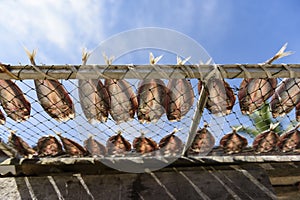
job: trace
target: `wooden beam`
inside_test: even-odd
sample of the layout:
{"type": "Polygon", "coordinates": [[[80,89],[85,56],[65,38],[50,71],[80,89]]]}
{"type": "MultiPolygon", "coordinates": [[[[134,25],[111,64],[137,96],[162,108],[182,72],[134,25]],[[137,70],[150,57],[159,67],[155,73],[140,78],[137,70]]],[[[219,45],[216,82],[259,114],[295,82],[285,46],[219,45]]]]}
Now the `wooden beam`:
{"type": "MultiPolygon", "coordinates": [[[[273,78],[285,78],[293,76],[299,78],[300,78],[300,64],[274,64],[270,65],[252,64],[221,64],[219,65],[185,65],[181,66],[175,65],[158,65],[154,66],[148,65],[113,65],[109,66],[103,65],[87,65],[83,66],[79,65],[46,65],[38,66],[41,71],[49,76],[53,77],[55,79],[84,79],[107,78],[111,78],[120,79],[124,78],[128,79],[167,78],[204,78],[218,66],[218,70],[217,71],[221,73],[223,78],[227,78],[231,79],[236,78],[245,78],[248,71],[252,78],[264,78],[268,77],[266,71],[268,71],[273,78]]],[[[0,79],[16,79],[13,77],[17,77],[20,79],[43,79],[45,78],[44,74],[39,73],[30,65],[5,65],[1,64],[0,75],[0,79]]]]}

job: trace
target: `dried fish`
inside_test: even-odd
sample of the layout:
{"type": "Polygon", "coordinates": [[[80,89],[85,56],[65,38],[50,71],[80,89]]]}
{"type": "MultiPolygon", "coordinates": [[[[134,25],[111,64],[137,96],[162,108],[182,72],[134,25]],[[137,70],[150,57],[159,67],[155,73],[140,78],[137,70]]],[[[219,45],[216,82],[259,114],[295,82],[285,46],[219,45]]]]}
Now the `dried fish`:
{"type": "Polygon", "coordinates": [[[171,79],[168,84],[167,86],[168,92],[167,97],[166,110],[167,116],[170,121],[179,121],[188,113],[192,106],[194,102],[194,93],[191,84],[188,80],[184,79],[171,79]]]}
{"type": "Polygon", "coordinates": [[[262,153],[269,152],[275,150],[279,138],[278,134],[274,131],[275,129],[279,124],[280,123],[275,123],[277,124],[271,124],[269,130],[267,130],[263,132],[256,136],[252,145],[255,152],[256,153],[262,153]]]}
{"type": "Polygon", "coordinates": [[[96,140],[91,136],[86,140],[84,142],[84,147],[90,152],[92,156],[104,156],[107,152],[106,147],[102,144],[96,140]]]}
{"type": "Polygon", "coordinates": [[[206,123],[204,123],[204,128],[198,130],[192,143],[188,151],[189,154],[206,154],[210,152],[214,146],[215,144],[215,139],[211,132],[207,130],[208,126],[208,124],[206,123]]]}
{"type": "Polygon", "coordinates": [[[64,148],[66,152],[67,153],[72,156],[76,156],[80,157],[87,156],[90,154],[87,149],[86,149],[74,141],[70,139],[64,137],[58,132],[55,133],[58,135],[62,142],[64,148]]]}
{"type": "Polygon", "coordinates": [[[6,119],[2,111],[0,109],[0,125],[2,125],[6,123],[6,119]]]}
{"type": "MultiPolygon", "coordinates": [[[[37,94],[39,100],[41,105],[48,114],[53,118],[58,121],[66,121],[75,117],[75,112],[74,105],[69,95],[69,94],[61,83],[56,80],[52,79],[47,79],[43,80],[34,80],[35,85],[37,94]]],[[[35,50],[31,53],[27,51],[26,52],[30,60],[32,65],[36,68],[38,68],[35,63],[34,58],[36,54],[35,50]]]]}
{"type": "MultiPolygon", "coordinates": [[[[31,105],[21,90],[13,81],[9,80],[0,80],[0,101],[2,106],[8,117],[9,117],[18,122],[26,121],[30,116],[31,106],[31,105]]],[[[3,123],[3,119],[1,116],[1,120],[3,123]]]]}
{"type": "Polygon", "coordinates": [[[251,114],[262,106],[268,98],[269,98],[274,94],[277,84],[277,79],[275,78],[258,79],[252,78],[245,78],[242,82],[239,89],[238,96],[240,107],[242,114],[251,114]]]}
{"type": "Polygon", "coordinates": [[[39,139],[37,145],[37,150],[38,154],[40,157],[49,156],[56,156],[60,155],[64,153],[62,147],[61,143],[60,143],[56,137],[50,135],[48,136],[44,136],[39,139]]]}
{"type": "Polygon", "coordinates": [[[227,134],[221,138],[220,145],[224,150],[224,152],[228,154],[239,153],[246,147],[248,143],[246,138],[245,138],[237,133],[237,130],[238,132],[239,128],[233,128],[233,129],[232,133],[227,134]]]}
{"type": "Polygon", "coordinates": [[[2,139],[0,139],[0,157],[17,157],[18,152],[13,148],[2,141],[2,139]]]}
{"type": "Polygon", "coordinates": [[[80,79],[79,82],[79,97],[81,106],[84,113],[89,123],[100,122],[106,122],[108,117],[110,100],[109,95],[101,80],[84,80],[80,79]]]}
{"type": "MultiPolygon", "coordinates": [[[[208,94],[208,98],[207,102],[206,107],[212,114],[219,116],[227,115],[231,112],[235,102],[236,98],[234,94],[234,92],[230,86],[225,80],[217,78],[210,78],[207,82],[206,86],[208,94]]],[[[202,83],[203,85],[202,81],[199,81],[198,86],[198,90],[199,94],[201,93],[202,83]]]]}
{"type": "MultiPolygon", "coordinates": [[[[166,111],[166,101],[167,89],[163,81],[159,79],[146,79],[141,81],[140,81],[138,89],[138,118],[140,122],[140,123],[144,123],[157,122],[166,111]]],[[[149,57],[150,63],[150,65],[152,65],[154,69],[161,73],[163,73],[164,72],[160,70],[160,68],[156,66],[157,62],[162,58],[162,56],[156,57],[155,58],[151,52],[149,57]]]]}
{"type": "Polygon", "coordinates": [[[126,152],[131,151],[131,144],[121,135],[121,131],[120,131],[115,135],[110,137],[107,142],[106,145],[108,153],[108,154],[113,155],[124,155],[126,152]]]}
{"type": "Polygon", "coordinates": [[[288,131],[280,136],[278,141],[277,146],[282,152],[297,151],[297,153],[300,149],[300,131],[296,129],[298,129],[300,125],[297,125],[295,128],[289,131],[288,131]]]}
{"type": "Polygon", "coordinates": [[[159,79],[145,79],[140,82],[138,89],[138,118],[141,123],[144,123],[157,122],[165,112],[167,90],[163,81],[159,79]]]}
{"type": "Polygon", "coordinates": [[[175,135],[176,131],[177,132],[179,131],[176,129],[174,129],[172,133],[164,137],[160,140],[159,145],[160,150],[163,155],[173,155],[180,154],[182,151],[183,147],[183,143],[180,138],[175,135]]]}
{"type": "Polygon", "coordinates": [[[137,98],[131,86],[126,80],[122,79],[106,79],[105,82],[105,87],[106,87],[110,97],[110,108],[109,110],[112,117],[117,124],[124,122],[129,121],[133,119],[138,105],[137,98]]]}
{"type": "MultiPolygon", "coordinates": [[[[194,102],[194,92],[191,84],[189,80],[185,79],[170,79],[167,85],[167,97],[166,110],[167,118],[171,121],[180,121],[182,117],[183,117],[188,113],[192,106],[194,102]]],[[[181,66],[185,64],[185,62],[191,57],[189,57],[183,61],[178,57],[177,58],[177,65],[181,66]]]]}
{"type": "Polygon", "coordinates": [[[154,151],[158,149],[158,144],[152,139],[144,136],[144,135],[143,131],[140,137],[136,137],[133,141],[133,147],[135,150],[137,152],[141,154],[146,154],[154,151]]]}
{"type": "Polygon", "coordinates": [[[37,152],[32,148],[20,137],[15,134],[16,131],[12,131],[12,129],[10,132],[11,134],[9,138],[8,137],[8,141],[12,146],[13,148],[17,150],[18,153],[22,156],[29,157],[33,157],[31,156],[37,155],[37,152]]]}
{"type": "Polygon", "coordinates": [[[300,122],[300,102],[296,105],[296,109],[295,113],[296,117],[296,121],[300,122]]]}
{"type": "Polygon", "coordinates": [[[282,81],[276,90],[271,99],[270,106],[273,117],[283,116],[289,113],[300,101],[300,79],[289,78],[282,80],[282,81]]]}
{"type": "Polygon", "coordinates": [[[56,80],[34,80],[37,94],[39,100],[41,104],[41,105],[48,114],[53,118],[58,121],[66,121],[74,118],[75,116],[75,112],[74,105],[68,93],[63,86],[63,85],[56,80]]]}
{"type": "MultiPolygon", "coordinates": [[[[91,79],[79,79],[79,83],[78,86],[80,103],[85,116],[87,119],[89,123],[100,122],[106,122],[108,117],[109,110],[110,98],[107,90],[104,86],[101,80],[91,79]]],[[[88,53],[84,50],[82,54],[82,65],[86,65],[86,63],[90,54],[88,53]]]]}

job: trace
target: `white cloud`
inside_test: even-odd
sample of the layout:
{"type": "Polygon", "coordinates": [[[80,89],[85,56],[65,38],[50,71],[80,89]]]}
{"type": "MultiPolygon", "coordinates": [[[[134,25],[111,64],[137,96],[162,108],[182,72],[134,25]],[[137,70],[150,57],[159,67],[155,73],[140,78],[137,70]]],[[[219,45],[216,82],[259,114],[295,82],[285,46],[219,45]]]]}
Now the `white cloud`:
{"type": "Polygon", "coordinates": [[[8,62],[12,64],[20,63],[29,63],[21,46],[24,45],[30,49],[38,48],[37,61],[48,64],[67,63],[80,63],[81,48],[85,47],[92,49],[111,34],[129,29],[147,26],[157,26],[174,29],[181,32],[189,34],[196,34],[197,37],[207,41],[216,40],[226,33],[229,12],[225,10],[218,4],[216,0],[205,1],[202,3],[190,0],[184,1],[142,1],[138,2],[134,1],[117,1],[113,0],[105,1],[86,0],[82,1],[75,1],[67,0],[63,1],[39,0],[30,0],[24,1],[17,0],[13,1],[5,1],[0,3],[0,45],[6,49],[0,52],[0,57],[3,62],[8,62]]]}
{"type": "MultiPolygon", "coordinates": [[[[41,50],[41,53],[37,55],[46,59],[40,62],[52,61],[55,62],[64,62],[60,60],[56,54],[64,54],[64,59],[70,62],[77,60],[80,61],[80,49],[86,46],[91,49],[88,45],[92,43],[94,45],[104,39],[103,26],[103,15],[104,5],[101,1],[97,2],[91,0],[79,1],[56,1],[46,0],[42,1],[36,0],[29,0],[25,1],[9,1],[1,2],[0,7],[0,23],[2,27],[2,31],[0,31],[1,43],[2,46],[18,47],[18,51],[22,51],[22,43],[30,49],[37,48],[41,50]]],[[[5,53],[1,53],[2,58],[11,56],[5,53]]],[[[16,53],[16,49],[12,52],[16,53]]]]}

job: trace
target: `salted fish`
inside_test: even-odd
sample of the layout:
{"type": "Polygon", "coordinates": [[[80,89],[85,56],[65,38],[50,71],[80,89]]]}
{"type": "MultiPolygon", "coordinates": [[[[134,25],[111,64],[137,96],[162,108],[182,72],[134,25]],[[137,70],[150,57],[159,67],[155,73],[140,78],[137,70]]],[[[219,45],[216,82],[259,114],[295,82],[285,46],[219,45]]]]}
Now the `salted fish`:
{"type": "Polygon", "coordinates": [[[16,131],[10,131],[11,134],[9,138],[8,137],[8,141],[15,150],[21,155],[25,157],[32,157],[33,155],[37,155],[37,152],[32,148],[20,137],[15,134],[16,131]]]}
{"type": "Polygon", "coordinates": [[[220,143],[220,147],[222,147],[225,153],[229,154],[238,153],[242,152],[242,151],[248,144],[248,142],[246,138],[238,134],[237,131],[238,129],[233,128],[233,130],[232,132],[227,134],[221,138],[220,143]]]}
{"type": "Polygon", "coordinates": [[[177,136],[174,134],[179,131],[176,129],[174,129],[171,133],[161,139],[159,143],[160,152],[164,155],[179,155],[182,151],[183,147],[183,143],[181,139],[177,136]]]}
{"type": "Polygon", "coordinates": [[[144,133],[142,133],[140,137],[136,137],[133,141],[133,147],[137,153],[144,154],[146,154],[154,151],[158,149],[158,144],[152,139],[148,137],[145,137],[144,133]]]}
{"type": "Polygon", "coordinates": [[[60,122],[61,121],[66,121],[74,118],[75,116],[75,109],[72,100],[62,84],[56,80],[50,80],[46,79],[48,80],[34,80],[37,96],[41,105],[48,114],[50,116],[54,119],[60,122]]]}
{"type": "Polygon", "coordinates": [[[107,89],[110,99],[110,103],[109,110],[110,114],[115,122],[119,124],[123,122],[129,121],[133,119],[136,112],[138,103],[137,102],[137,98],[131,86],[126,80],[122,79],[106,79],[105,82],[105,86],[107,89]]]}
{"type": "Polygon", "coordinates": [[[277,84],[277,79],[275,78],[258,79],[252,78],[245,78],[242,82],[239,89],[238,96],[240,107],[242,114],[251,114],[262,106],[268,98],[269,98],[274,94],[277,84]]]}
{"type": "Polygon", "coordinates": [[[60,143],[56,137],[50,135],[48,136],[44,136],[39,139],[37,145],[37,150],[38,154],[40,157],[49,156],[56,156],[60,155],[64,153],[62,147],[61,143],[60,143]]]}
{"type": "MultiPolygon", "coordinates": [[[[207,102],[206,107],[211,113],[218,116],[222,116],[230,114],[234,105],[236,98],[233,90],[230,86],[225,80],[217,78],[210,78],[207,82],[206,86],[207,90],[208,98],[207,102]]],[[[198,91],[200,95],[201,91],[201,90],[203,82],[199,80],[198,87],[198,91]]]]}
{"type": "Polygon", "coordinates": [[[90,154],[88,150],[76,142],[68,138],[62,136],[60,133],[56,132],[57,136],[58,135],[62,142],[64,148],[66,152],[67,153],[72,156],[79,157],[88,156],[90,154]]]}
{"type": "MultiPolygon", "coordinates": [[[[9,80],[0,80],[0,101],[2,106],[8,117],[9,117],[18,122],[26,121],[30,116],[31,106],[31,105],[21,90],[13,81],[9,80]]],[[[5,118],[1,116],[1,124],[5,118]]]]}
{"type": "Polygon", "coordinates": [[[101,81],[102,80],[97,80],[93,79],[85,80],[80,79],[79,82],[79,96],[80,102],[83,112],[89,123],[98,122],[106,122],[108,117],[109,111],[110,98],[108,92],[105,87],[101,81]]]}
{"type": "Polygon", "coordinates": [[[171,121],[179,121],[188,113],[192,106],[194,102],[194,92],[191,84],[189,80],[185,79],[170,79],[167,85],[167,97],[166,110],[167,118],[171,121]]]}
{"type": "Polygon", "coordinates": [[[96,140],[91,136],[89,138],[84,141],[84,147],[90,152],[92,156],[104,156],[107,152],[107,150],[105,146],[96,140]]]}
{"type": "MultiPolygon", "coordinates": [[[[37,96],[41,105],[46,112],[53,118],[58,121],[66,121],[75,117],[75,112],[74,105],[71,98],[68,93],[64,87],[58,80],[50,79],[46,79],[42,80],[34,80],[37,96]]],[[[29,58],[32,65],[37,69],[39,68],[37,67],[34,59],[37,51],[33,51],[31,54],[27,49],[26,52],[29,58]]]]}
{"type": "Polygon", "coordinates": [[[165,106],[166,108],[166,98],[167,90],[165,85],[163,81],[159,79],[144,79],[146,80],[142,80],[139,84],[138,91],[138,118],[141,123],[144,123],[157,122],[166,111],[165,106]]]}
{"type": "Polygon", "coordinates": [[[276,125],[271,124],[269,129],[261,133],[255,137],[254,141],[252,146],[256,154],[257,153],[263,153],[272,151],[276,149],[276,146],[279,139],[279,135],[273,130],[279,125],[279,123],[275,124],[276,125]]]}
{"type": "Polygon", "coordinates": [[[300,79],[292,78],[285,78],[280,84],[273,95],[271,99],[270,106],[273,117],[283,116],[289,113],[300,101],[300,79]]]}
{"type": "Polygon", "coordinates": [[[210,152],[213,148],[215,144],[215,138],[211,132],[207,129],[209,124],[205,123],[203,128],[197,130],[195,137],[191,145],[188,150],[188,153],[191,154],[206,154],[210,152]]]}
{"type": "Polygon", "coordinates": [[[112,136],[107,140],[106,145],[107,151],[109,155],[113,155],[118,156],[123,155],[127,152],[131,151],[131,146],[130,142],[123,137],[121,132],[120,130],[117,134],[112,136]]]}
{"type": "Polygon", "coordinates": [[[2,125],[6,123],[6,119],[2,111],[0,109],[0,125],[2,125]]]}

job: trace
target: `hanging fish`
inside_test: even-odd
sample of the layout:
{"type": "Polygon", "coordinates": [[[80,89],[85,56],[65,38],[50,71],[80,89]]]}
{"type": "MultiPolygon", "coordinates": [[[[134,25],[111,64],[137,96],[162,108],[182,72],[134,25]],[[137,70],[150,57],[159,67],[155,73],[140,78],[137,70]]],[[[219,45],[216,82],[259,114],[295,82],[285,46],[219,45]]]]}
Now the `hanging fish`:
{"type": "Polygon", "coordinates": [[[299,151],[300,149],[300,131],[296,130],[299,128],[300,124],[293,129],[283,134],[279,137],[279,142],[278,140],[277,146],[282,152],[297,151],[299,151]]]}
{"type": "Polygon", "coordinates": [[[257,153],[262,153],[269,152],[275,150],[279,138],[278,134],[274,131],[275,129],[279,124],[280,123],[275,123],[277,124],[271,124],[269,130],[267,130],[256,136],[255,138],[252,146],[256,154],[257,153]]]}
{"type": "Polygon", "coordinates": [[[251,114],[256,110],[260,108],[265,102],[265,101],[273,95],[277,85],[277,79],[275,78],[258,79],[254,78],[245,78],[242,82],[239,89],[238,96],[240,107],[242,114],[251,114]]]}
{"type": "MultiPolygon", "coordinates": [[[[271,78],[271,74],[267,72],[268,78],[262,79],[250,78],[246,78],[242,81],[238,95],[239,102],[242,114],[251,114],[256,110],[260,108],[265,102],[265,101],[273,95],[276,87],[277,85],[277,79],[275,78],[271,78]]],[[[291,52],[285,52],[287,45],[288,44],[284,44],[282,48],[271,58],[262,64],[264,65],[271,64],[276,60],[289,55],[293,53],[291,52]]]]}
{"type": "Polygon", "coordinates": [[[90,152],[92,156],[104,156],[107,152],[106,147],[102,144],[96,140],[91,136],[86,140],[84,142],[84,147],[90,152]]]}
{"type": "Polygon", "coordinates": [[[112,117],[117,124],[124,122],[129,121],[133,119],[138,105],[137,98],[131,86],[126,80],[122,79],[106,79],[105,82],[105,86],[107,89],[108,93],[110,97],[110,107],[109,111],[112,117]]]}
{"type": "Polygon", "coordinates": [[[233,129],[232,133],[227,134],[221,138],[220,145],[224,150],[225,153],[229,154],[238,153],[242,152],[242,151],[247,145],[248,144],[247,139],[238,134],[237,132],[241,127],[237,128],[233,128],[233,129]]]}
{"type": "Polygon", "coordinates": [[[183,147],[183,143],[180,138],[176,136],[175,133],[179,131],[176,129],[174,129],[172,133],[167,135],[160,140],[159,145],[160,151],[161,151],[163,155],[173,155],[180,154],[182,151],[183,147]]]}
{"type": "Polygon", "coordinates": [[[10,131],[10,138],[9,136],[8,141],[14,149],[16,149],[19,154],[25,157],[31,157],[38,154],[37,153],[33,148],[32,148],[20,137],[15,134],[16,131],[10,131]]]}
{"type": "MultiPolygon", "coordinates": [[[[79,79],[78,83],[79,97],[81,106],[85,116],[87,119],[89,123],[100,122],[106,122],[108,117],[109,108],[110,100],[108,93],[101,80],[91,79],[79,79]]],[[[81,65],[86,65],[87,60],[90,54],[85,51],[83,51],[82,58],[83,64],[81,65]]]]}
{"type": "Polygon", "coordinates": [[[108,153],[108,154],[113,155],[123,155],[127,152],[131,151],[131,144],[121,135],[121,131],[120,131],[115,135],[110,137],[107,142],[106,145],[108,153]]]}
{"type": "MultiPolygon", "coordinates": [[[[167,97],[166,110],[167,118],[171,121],[180,121],[182,117],[183,117],[188,113],[192,106],[194,102],[194,92],[191,84],[189,80],[185,79],[170,79],[167,85],[167,97]]],[[[177,65],[184,65],[185,63],[190,57],[189,57],[183,61],[178,56],[177,58],[177,65]]]]}
{"type": "Polygon", "coordinates": [[[145,79],[140,82],[138,89],[138,118],[141,123],[144,123],[157,122],[165,112],[166,98],[166,96],[167,90],[163,81],[159,79],[145,79]]]}
{"type": "Polygon", "coordinates": [[[296,105],[296,109],[295,113],[296,117],[296,121],[300,122],[300,102],[296,105]]]}
{"type": "Polygon", "coordinates": [[[0,140],[0,157],[9,157],[14,158],[12,157],[17,157],[18,152],[15,149],[8,145],[3,141],[2,140],[1,138],[0,140]]]}
{"type": "Polygon", "coordinates": [[[79,157],[88,156],[89,154],[88,150],[87,150],[83,147],[74,141],[70,139],[64,137],[58,132],[55,133],[58,135],[62,142],[64,148],[66,152],[67,153],[72,156],[77,156],[79,157]]]}
{"type": "MultiPolygon", "coordinates": [[[[31,105],[21,90],[13,81],[9,80],[0,80],[0,101],[2,106],[8,117],[9,117],[18,122],[26,121],[30,116],[31,105]]],[[[3,123],[3,119],[5,119],[3,115],[3,113],[0,114],[2,114],[1,119],[1,123],[3,123]]]]}
{"type": "Polygon", "coordinates": [[[6,123],[6,119],[2,111],[0,109],[0,125],[4,125],[6,123]]]}
{"type": "MultiPolygon", "coordinates": [[[[167,93],[167,89],[163,81],[159,79],[144,79],[139,82],[138,93],[138,118],[140,122],[140,123],[144,123],[157,122],[165,112],[167,98],[166,97],[167,93]]],[[[162,58],[162,56],[156,57],[154,58],[153,54],[151,52],[150,54],[150,64],[155,68],[156,63],[162,58]]]]}
{"type": "Polygon", "coordinates": [[[215,144],[215,139],[211,132],[207,130],[208,126],[208,124],[206,123],[204,123],[204,128],[198,130],[192,143],[188,151],[189,154],[206,154],[210,152],[213,148],[215,144]]]}
{"type": "Polygon", "coordinates": [[[109,95],[101,80],[84,80],[80,79],[78,88],[79,90],[79,96],[80,102],[83,112],[89,123],[100,122],[106,122],[108,117],[109,108],[110,100],[109,95]]]}
{"type": "Polygon", "coordinates": [[[61,143],[60,143],[56,137],[50,135],[48,136],[44,136],[39,139],[37,145],[37,150],[38,154],[40,157],[51,156],[56,156],[60,155],[64,153],[62,147],[61,143]]]}
{"type": "Polygon", "coordinates": [[[144,135],[143,131],[140,137],[136,137],[133,141],[133,147],[137,153],[144,154],[146,154],[157,150],[158,148],[158,144],[152,139],[144,136],[144,135]]]}
{"type": "Polygon", "coordinates": [[[282,81],[276,90],[271,99],[270,106],[273,118],[274,117],[275,118],[279,116],[283,116],[289,113],[300,101],[300,79],[292,78],[288,78],[283,80],[282,81]]]}
{"type": "MultiPolygon", "coordinates": [[[[60,122],[61,121],[66,121],[75,117],[75,112],[74,105],[70,97],[68,92],[67,92],[62,84],[56,80],[52,79],[46,79],[44,80],[34,80],[37,96],[41,104],[41,105],[44,109],[51,117],[60,122]]],[[[34,58],[36,54],[36,51],[33,51],[31,54],[27,49],[26,52],[31,62],[31,63],[35,69],[39,70],[35,63],[34,58]]]]}
{"type": "MultiPolygon", "coordinates": [[[[227,115],[231,112],[235,102],[236,98],[234,94],[234,92],[230,86],[225,80],[217,78],[210,78],[207,82],[206,86],[208,94],[208,98],[207,102],[206,107],[212,114],[219,116],[227,115]]],[[[201,91],[201,90],[203,82],[199,80],[198,87],[198,91],[200,95],[201,91]]]]}

